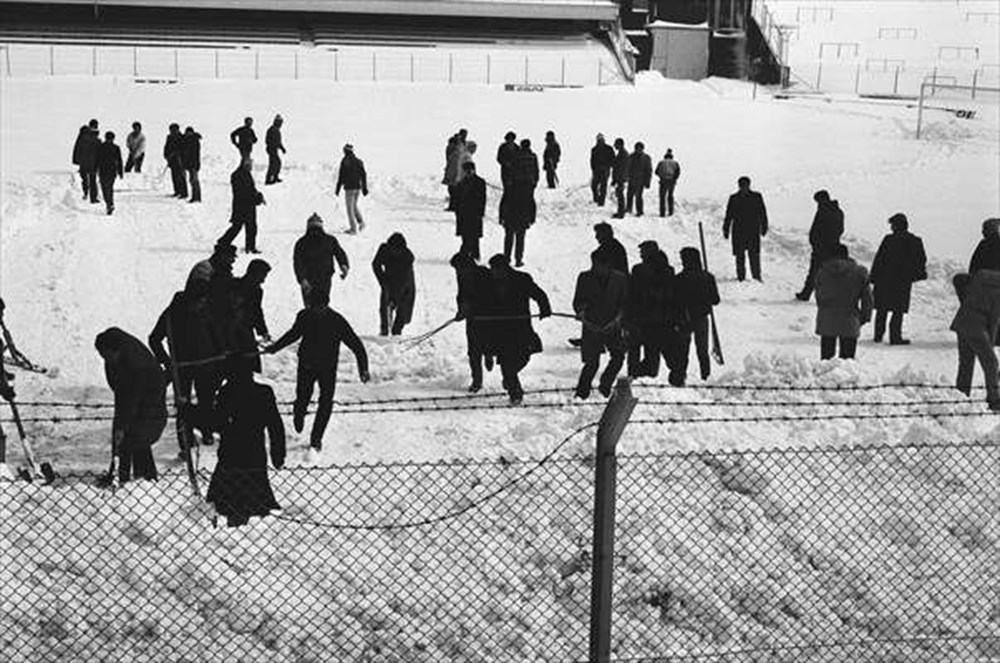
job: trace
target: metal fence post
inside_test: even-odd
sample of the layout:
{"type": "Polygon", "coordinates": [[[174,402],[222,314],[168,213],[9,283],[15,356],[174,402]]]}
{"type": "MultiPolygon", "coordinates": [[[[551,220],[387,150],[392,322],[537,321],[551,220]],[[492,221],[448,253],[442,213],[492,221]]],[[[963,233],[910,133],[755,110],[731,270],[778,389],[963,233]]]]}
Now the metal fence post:
{"type": "Polygon", "coordinates": [[[815,88],[818,90],[821,88],[822,63],[822,62],[818,62],[816,82],[815,88]]]}
{"type": "Polygon", "coordinates": [[[916,138],[920,140],[921,133],[924,98],[924,93],[927,82],[925,81],[920,84],[920,94],[918,106],[918,113],[916,133],[916,138]]]}
{"type": "Polygon", "coordinates": [[[374,50],[372,53],[372,81],[375,82],[377,81],[376,57],[376,53],[374,50]]]}
{"type": "Polygon", "coordinates": [[[638,401],[632,394],[629,378],[620,378],[600,420],[597,433],[594,504],[594,528],[592,554],[592,581],[589,650],[590,663],[606,663],[610,661],[612,584],[614,559],[615,510],[617,465],[616,446],[638,401]]]}
{"type": "Polygon", "coordinates": [[[971,96],[971,99],[975,100],[976,96],[978,77],[979,70],[977,69],[973,72],[971,96]]]}
{"type": "Polygon", "coordinates": [[[4,47],[5,56],[5,60],[6,74],[8,78],[12,76],[11,60],[10,55],[10,46],[4,47]]]}
{"type": "Polygon", "coordinates": [[[526,55],[524,62],[524,84],[527,85],[529,78],[529,56],[526,55]]]}
{"type": "Polygon", "coordinates": [[[137,77],[138,75],[137,54],[138,46],[133,47],[133,77],[137,77]]]}
{"type": "Polygon", "coordinates": [[[603,66],[600,60],[598,60],[597,65],[597,82],[598,86],[602,86],[602,74],[603,66]]]}
{"type": "Polygon", "coordinates": [[[859,94],[860,85],[861,69],[861,65],[859,62],[856,67],[855,84],[855,94],[859,94]]]}
{"type": "Polygon", "coordinates": [[[294,79],[298,81],[299,75],[299,55],[298,51],[294,51],[294,79]]]}
{"type": "Polygon", "coordinates": [[[935,66],[933,70],[932,77],[933,82],[931,94],[932,96],[936,95],[937,87],[937,67],[935,66]]]}
{"type": "Polygon", "coordinates": [[[561,85],[565,86],[566,82],[566,59],[564,55],[561,60],[561,85]]]}
{"type": "Polygon", "coordinates": [[[218,47],[214,51],[214,70],[215,78],[218,79],[220,71],[220,57],[218,47]]]}
{"type": "Polygon", "coordinates": [[[449,52],[448,61],[448,82],[453,84],[453,54],[449,52]]]}
{"type": "Polygon", "coordinates": [[[334,51],[334,59],[333,63],[334,69],[334,78],[335,82],[339,80],[339,51],[334,51]]]}
{"type": "Polygon", "coordinates": [[[255,80],[259,79],[259,50],[255,50],[254,54],[255,74],[255,80]]]}
{"type": "Polygon", "coordinates": [[[54,45],[50,45],[49,52],[49,65],[50,75],[54,75],[54,45]]]}
{"type": "Polygon", "coordinates": [[[898,95],[898,88],[900,71],[900,67],[897,65],[895,71],[893,89],[893,95],[898,95]]]}
{"type": "Polygon", "coordinates": [[[491,82],[491,56],[488,52],[486,55],[486,83],[488,86],[491,82]]]}
{"type": "Polygon", "coordinates": [[[178,49],[174,48],[174,77],[175,79],[179,78],[179,54],[178,49]]]}
{"type": "Polygon", "coordinates": [[[414,73],[414,55],[412,52],[410,55],[410,82],[413,83],[415,78],[414,73]]]}
{"type": "Polygon", "coordinates": [[[92,76],[97,76],[97,49],[96,45],[92,47],[92,76]]]}

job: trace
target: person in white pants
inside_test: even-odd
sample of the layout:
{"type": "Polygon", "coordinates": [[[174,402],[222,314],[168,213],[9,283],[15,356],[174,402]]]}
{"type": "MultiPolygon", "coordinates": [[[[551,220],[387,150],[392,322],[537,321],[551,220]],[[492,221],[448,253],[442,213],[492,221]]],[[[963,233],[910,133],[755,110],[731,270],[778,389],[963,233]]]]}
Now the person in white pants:
{"type": "Polygon", "coordinates": [[[350,226],[348,232],[352,234],[364,229],[364,220],[358,205],[359,194],[368,195],[366,172],[363,162],[355,155],[351,144],[345,144],[343,151],[344,155],[340,164],[335,193],[338,197],[342,187],[345,191],[345,201],[348,219],[350,226]]]}

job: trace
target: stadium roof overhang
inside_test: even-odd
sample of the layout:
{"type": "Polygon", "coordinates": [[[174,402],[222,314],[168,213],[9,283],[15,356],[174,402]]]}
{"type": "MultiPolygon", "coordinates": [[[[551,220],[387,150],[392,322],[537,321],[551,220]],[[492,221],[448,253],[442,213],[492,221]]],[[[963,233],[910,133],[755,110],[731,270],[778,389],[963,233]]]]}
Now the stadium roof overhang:
{"type": "Polygon", "coordinates": [[[0,4],[11,2],[52,5],[59,4],[69,5],[112,6],[181,9],[210,9],[301,12],[463,17],[478,18],[613,21],[618,17],[619,7],[615,0],[61,0],[54,2],[43,0],[0,0],[0,4]]]}

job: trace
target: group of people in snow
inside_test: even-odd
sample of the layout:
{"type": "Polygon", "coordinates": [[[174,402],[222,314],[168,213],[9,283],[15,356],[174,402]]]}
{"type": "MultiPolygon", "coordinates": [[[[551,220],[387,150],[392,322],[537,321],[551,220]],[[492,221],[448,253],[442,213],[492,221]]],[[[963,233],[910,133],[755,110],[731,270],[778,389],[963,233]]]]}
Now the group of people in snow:
{"type": "Polygon", "coordinates": [[[616,138],[612,147],[606,143],[604,135],[598,133],[590,153],[591,187],[593,203],[603,207],[606,201],[609,177],[614,188],[617,208],[613,218],[622,218],[634,212],[638,218],[644,215],[643,191],[650,187],[653,174],[657,176],[659,184],[659,217],[672,216],[674,212],[674,191],[681,172],[680,165],[674,158],[672,149],[668,149],[654,169],[650,155],[646,153],[644,142],[635,142],[632,154],[626,148],[624,138],[616,138]]]}

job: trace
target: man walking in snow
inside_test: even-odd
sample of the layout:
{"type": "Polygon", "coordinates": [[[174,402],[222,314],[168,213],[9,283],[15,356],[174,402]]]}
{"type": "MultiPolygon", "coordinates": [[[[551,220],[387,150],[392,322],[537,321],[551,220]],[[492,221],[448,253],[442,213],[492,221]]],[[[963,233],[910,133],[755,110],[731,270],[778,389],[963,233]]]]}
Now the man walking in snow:
{"type": "Polygon", "coordinates": [[[100,144],[97,119],[91,119],[87,125],[81,127],[73,149],[72,163],[78,166],[82,186],[83,196],[85,200],[89,197],[91,203],[98,203],[97,164],[98,149],[100,144]]]}
{"type": "Polygon", "coordinates": [[[252,150],[254,145],[257,141],[256,135],[252,128],[253,124],[253,119],[249,117],[245,117],[243,125],[233,130],[230,135],[231,142],[238,150],[241,156],[241,160],[244,160],[251,156],[252,150]]]}
{"type": "Polygon", "coordinates": [[[838,201],[830,199],[829,193],[825,190],[819,190],[814,193],[814,200],[817,204],[817,208],[809,234],[811,253],[809,269],[802,289],[794,296],[800,301],[808,301],[814,288],[816,273],[823,262],[831,256],[840,243],[840,239],[844,231],[844,215],[839,206],[838,201]]]}
{"type": "Polygon", "coordinates": [[[613,217],[620,219],[625,217],[626,209],[625,188],[630,179],[631,156],[625,148],[624,140],[621,138],[616,138],[614,144],[616,152],[612,164],[612,173],[611,177],[614,187],[617,206],[617,210],[613,217]]]}
{"type": "Polygon", "coordinates": [[[280,153],[286,152],[282,139],[281,129],[283,125],[283,117],[279,114],[275,116],[272,125],[268,129],[265,136],[265,142],[266,152],[268,156],[268,167],[265,179],[265,185],[277,183],[282,181],[279,176],[282,164],[280,153]]]}
{"type": "Polygon", "coordinates": [[[411,320],[415,299],[414,255],[407,246],[403,233],[395,232],[378,249],[372,261],[371,266],[380,287],[379,315],[380,319],[380,336],[387,336],[390,332],[397,337],[411,320]]]}
{"type": "Polygon", "coordinates": [[[615,156],[615,150],[606,143],[603,134],[598,133],[596,137],[596,141],[591,150],[590,158],[591,178],[591,187],[593,202],[599,206],[604,206],[606,199],[608,181],[615,156]]]}
{"type": "Polygon", "coordinates": [[[957,336],[958,348],[958,369],[955,387],[967,396],[971,394],[972,382],[976,358],[978,358],[984,377],[988,407],[993,411],[1000,411],[1000,389],[998,385],[998,361],[994,346],[1000,326],[1000,271],[989,269],[981,269],[973,274],[959,274],[954,277],[953,283],[960,300],[960,306],[950,326],[957,336]]]}
{"type": "Polygon", "coordinates": [[[111,215],[114,210],[114,183],[116,178],[123,177],[123,166],[120,148],[114,142],[115,134],[109,130],[105,135],[105,141],[98,145],[97,162],[97,169],[103,198],[105,202],[107,214],[111,215]]]}
{"type": "Polygon", "coordinates": [[[657,377],[662,356],[669,372],[668,380],[672,386],[683,386],[685,376],[679,372],[677,358],[683,342],[683,329],[687,322],[684,309],[679,301],[675,273],[666,255],[654,240],[647,240],[639,244],[640,260],[633,268],[628,284],[628,299],[625,316],[625,326],[628,336],[628,373],[630,377],[657,377]]]}
{"type": "Polygon", "coordinates": [[[354,153],[354,147],[350,144],[346,144],[343,148],[343,156],[340,163],[335,191],[335,195],[338,196],[342,187],[345,192],[345,203],[349,226],[349,233],[354,234],[364,229],[364,220],[358,205],[359,195],[368,196],[367,177],[364,164],[354,153]]]}
{"type": "Polygon", "coordinates": [[[137,121],[132,123],[132,131],[126,136],[126,146],[128,151],[128,155],[125,165],[124,172],[129,173],[134,169],[137,174],[141,172],[142,165],[144,160],[146,145],[146,140],[142,130],[141,123],[137,121]]]}
{"type": "Polygon", "coordinates": [[[475,260],[480,259],[480,239],[483,234],[483,217],[485,213],[486,201],[486,184],[484,179],[477,174],[475,162],[469,161],[463,165],[465,175],[457,188],[456,223],[456,233],[461,239],[461,246],[460,251],[465,252],[475,260]]]}
{"type": "Polygon", "coordinates": [[[750,189],[750,178],[742,175],[738,180],[738,191],[730,196],[727,205],[723,227],[723,235],[726,240],[732,235],[732,247],[736,265],[737,280],[743,282],[746,278],[746,260],[748,255],[752,277],[761,282],[760,246],[762,237],[766,235],[768,227],[767,213],[761,194],[750,189]]]}
{"type": "Polygon", "coordinates": [[[219,239],[216,244],[230,244],[245,226],[245,252],[255,254],[261,252],[256,248],[257,225],[256,207],[265,203],[264,197],[257,189],[252,176],[252,160],[247,156],[230,176],[232,195],[232,209],[229,229],[219,239]]]}
{"type": "Polygon", "coordinates": [[[507,215],[502,221],[505,230],[504,245],[504,253],[509,260],[513,250],[516,267],[522,266],[525,247],[525,237],[527,229],[535,223],[537,210],[534,194],[539,178],[539,168],[537,156],[531,149],[531,145],[529,139],[523,139],[511,165],[507,215]]]}
{"type": "Polygon", "coordinates": [[[261,372],[261,364],[258,356],[254,356],[258,349],[259,340],[268,343],[272,342],[262,308],[263,290],[262,286],[272,268],[267,262],[258,258],[250,262],[244,275],[234,281],[232,289],[233,301],[233,324],[234,334],[232,350],[243,356],[250,356],[250,365],[255,372],[261,372]]]}
{"type": "Polygon", "coordinates": [[[559,144],[555,138],[554,132],[550,130],[546,132],[545,139],[545,148],[543,152],[543,168],[546,174],[547,186],[550,189],[555,188],[557,181],[558,183],[557,169],[561,156],[561,149],[559,144]]]}
{"type": "Polygon", "coordinates": [[[177,123],[170,123],[169,132],[164,145],[163,154],[170,172],[174,192],[173,196],[179,198],[187,198],[188,193],[183,160],[183,136],[177,123]]]}
{"type": "Polygon", "coordinates": [[[614,229],[608,222],[599,222],[593,226],[596,241],[598,242],[598,246],[597,250],[607,256],[607,263],[611,269],[622,273],[623,275],[628,276],[629,272],[628,258],[626,249],[614,235],[614,229]]]}
{"type": "Polygon", "coordinates": [[[188,125],[183,135],[181,151],[182,162],[189,179],[191,196],[188,202],[201,202],[201,192],[199,176],[201,161],[200,157],[201,151],[200,144],[202,136],[188,125]]]}
{"type": "Polygon", "coordinates": [[[690,344],[693,337],[700,369],[700,376],[703,381],[710,377],[711,366],[709,345],[710,319],[712,308],[721,302],[714,276],[703,267],[699,249],[692,247],[683,247],[680,252],[682,270],[675,278],[678,303],[686,310],[687,325],[680,343],[677,358],[676,372],[685,382],[690,352],[690,344]]]}
{"type": "Polygon", "coordinates": [[[514,131],[509,131],[505,134],[503,143],[497,148],[496,160],[500,167],[502,194],[499,202],[498,217],[500,224],[504,225],[507,218],[510,214],[511,202],[513,198],[513,179],[514,165],[519,149],[516,139],[516,135],[514,131]]]}
{"type": "Polygon", "coordinates": [[[902,336],[903,319],[909,308],[913,283],[927,278],[926,255],[922,240],[908,231],[908,219],[904,214],[898,213],[889,218],[889,224],[892,232],[884,238],[873,260],[870,279],[874,287],[874,308],[876,312],[874,326],[874,342],[881,342],[885,333],[888,314],[893,312],[888,326],[890,345],[907,345],[911,342],[902,336]]]}
{"type": "Polygon", "coordinates": [[[815,289],[817,309],[816,322],[816,334],[821,337],[821,360],[833,359],[839,342],[839,358],[844,359],[854,359],[861,326],[871,319],[873,303],[868,271],[849,257],[847,247],[840,243],[835,250],[834,255],[823,262],[817,274],[815,289]]]}
{"type": "Polygon", "coordinates": [[[655,173],[659,181],[659,216],[663,217],[667,215],[672,216],[674,212],[674,190],[681,173],[680,166],[674,158],[672,150],[668,148],[663,159],[657,164],[655,173]]]}
{"type": "Polygon", "coordinates": [[[627,275],[611,268],[609,256],[598,249],[591,253],[592,268],[578,275],[572,308],[582,324],[581,358],[583,365],[575,391],[576,398],[585,399],[589,397],[593,379],[599,367],[600,357],[606,349],[611,358],[599,380],[599,392],[606,397],[610,396],[614,382],[624,362],[626,350],[622,332],[622,323],[625,311],[627,288],[627,275]]]}
{"type": "Polygon", "coordinates": [[[333,275],[339,266],[341,279],[345,279],[350,268],[348,258],[337,239],[324,231],[322,218],[314,212],[307,220],[306,231],[295,243],[293,253],[293,266],[296,279],[300,286],[304,306],[308,306],[312,298],[329,301],[333,275]]]}
{"type": "Polygon", "coordinates": [[[325,430],[331,415],[336,384],[340,347],[342,341],[354,353],[357,362],[359,378],[362,383],[369,382],[368,359],[364,346],[350,325],[342,315],[332,310],[322,297],[316,297],[308,307],[299,312],[291,329],[264,350],[266,354],[273,354],[299,340],[296,396],[293,412],[293,424],[296,432],[302,432],[307,411],[315,385],[319,385],[318,406],[310,437],[311,448],[317,452],[321,450],[325,430]]]}
{"type": "Polygon", "coordinates": [[[626,208],[628,213],[632,213],[634,204],[635,214],[638,218],[644,215],[643,191],[651,185],[652,169],[652,164],[650,156],[644,152],[644,143],[638,141],[634,147],[634,151],[631,157],[628,179],[627,199],[626,208]]]}
{"type": "Polygon", "coordinates": [[[471,376],[471,383],[468,389],[468,393],[477,393],[482,389],[484,362],[487,370],[493,370],[495,350],[490,334],[491,322],[478,320],[477,317],[486,315],[493,295],[491,291],[492,281],[489,269],[480,265],[466,252],[460,251],[450,259],[450,265],[456,270],[457,284],[457,305],[456,320],[466,320],[467,355],[471,376]]]}

